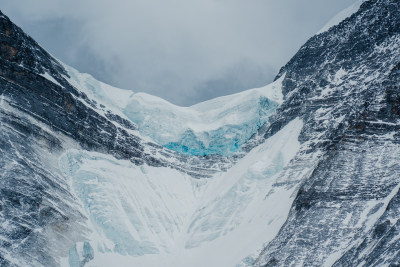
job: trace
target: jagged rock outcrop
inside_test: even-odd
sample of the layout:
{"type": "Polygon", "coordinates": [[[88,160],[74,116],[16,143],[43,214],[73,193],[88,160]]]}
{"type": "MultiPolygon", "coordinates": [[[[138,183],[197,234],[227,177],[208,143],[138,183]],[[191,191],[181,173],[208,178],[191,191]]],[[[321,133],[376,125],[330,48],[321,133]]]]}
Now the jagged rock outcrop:
{"type": "Polygon", "coordinates": [[[364,2],[356,13],[328,31],[315,36],[309,40],[280,72],[278,76],[285,75],[283,86],[285,101],[276,114],[265,136],[271,135],[293,118],[300,117],[305,123],[301,134],[302,150],[294,164],[318,153],[315,165],[310,175],[299,180],[296,173],[292,173],[299,189],[287,220],[277,236],[264,249],[258,259],[257,266],[347,266],[385,264],[395,264],[398,260],[398,210],[397,201],[400,182],[400,118],[398,110],[400,101],[399,78],[400,46],[400,1],[379,0],[364,2]]]}

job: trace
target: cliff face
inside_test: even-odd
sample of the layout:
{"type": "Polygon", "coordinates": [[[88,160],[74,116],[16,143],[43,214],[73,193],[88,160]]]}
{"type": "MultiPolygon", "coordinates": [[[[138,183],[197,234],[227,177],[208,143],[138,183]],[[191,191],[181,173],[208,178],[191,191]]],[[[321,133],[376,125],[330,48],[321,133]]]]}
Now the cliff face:
{"type": "MultiPolygon", "coordinates": [[[[150,208],[161,210],[143,212],[151,234],[160,232],[158,223],[174,224],[187,240],[185,252],[244,229],[259,239],[259,229],[266,233],[265,246],[255,261],[249,259],[239,264],[262,266],[339,266],[399,264],[400,162],[400,2],[393,0],[364,1],[357,13],[327,31],[312,37],[280,71],[277,79],[282,85],[283,101],[265,125],[234,156],[226,157],[216,155],[198,156],[183,155],[141,138],[134,122],[114,113],[92,99],[72,84],[66,67],[50,55],[5,16],[0,14],[0,266],[58,266],[61,258],[68,258],[70,266],[83,266],[96,256],[90,234],[95,228],[89,229],[102,214],[101,208],[115,211],[115,206],[88,198],[88,192],[101,199],[103,193],[112,195],[114,187],[106,183],[105,192],[96,192],[99,187],[91,186],[94,170],[76,174],[76,166],[95,161],[95,157],[87,151],[102,153],[101,162],[111,162],[133,172],[132,165],[139,168],[134,170],[145,178],[155,173],[162,178],[171,168],[173,177],[190,177],[182,190],[193,189],[211,177],[218,181],[205,188],[219,187],[204,196],[210,197],[193,208],[193,214],[176,215],[166,199],[177,198],[169,192],[154,191],[141,195],[140,189],[127,188],[136,192],[131,203],[122,201],[131,226],[139,233],[139,245],[126,249],[132,242],[122,239],[129,234],[102,217],[99,224],[103,232],[109,231],[120,239],[112,251],[124,255],[156,254],[159,245],[147,242],[147,235],[137,227],[142,206],[154,202],[150,208]],[[275,237],[267,228],[251,228],[257,204],[264,213],[257,218],[266,218],[265,226],[272,224],[280,230],[275,237]],[[290,213],[273,210],[280,193],[284,192],[290,213]],[[295,156],[285,157],[273,150],[274,146],[292,150],[295,156]],[[259,185],[264,186],[259,199],[253,196],[259,185]],[[277,140],[283,135],[289,142],[277,140]],[[268,212],[281,219],[269,218],[268,212]],[[60,168],[60,157],[63,161],[64,170],[60,168]],[[80,241],[82,246],[78,252],[77,245],[80,241]],[[83,152],[66,152],[72,149],[83,152]],[[225,176],[216,176],[227,171],[225,176]]],[[[239,247],[244,235],[236,234],[228,241],[239,247]]],[[[160,181],[162,190],[176,190],[160,181]]],[[[216,250],[211,246],[201,256],[207,258],[207,252],[216,250]]],[[[215,258],[231,257],[222,253],[215,258]]],[[[110,173],[116,184],[120,182],[110,173]]],[[[93,169],[107,167],[96,165],[93,169]]],[[[166,229],[169,234],[176,230],[166,229]]],[[[156,188],[152,183],[149,190],[156,188]]]]}
{"type": "Polygon", "coordinates": [[[258,260],[257,265],[268,266],[285,266],[296,265],[317,266],[328,265],[345,266],[385,264],[398,262],[398,209],[400,162],[400,119],[399,115],[400,95],[399,85],[400,35],[400,1],[365,1],[357,12],[335,27],[310,39],[280,72],[279,76],[285,75],[283,86],[285,101],[276,114],[271,126],[266,133],[267,137],[293,118],[301,117],[305,123],[299,139],[302,143],[302,151],[292,165],[297,168],[299,163],[313,161],[314,166],[310,175],[299,180],[298,172],[290,173],[299,188],[288,218],[276,238],[265,247],[258,260]],[[317,160],[312,156],[318,154],[317,160]]]}

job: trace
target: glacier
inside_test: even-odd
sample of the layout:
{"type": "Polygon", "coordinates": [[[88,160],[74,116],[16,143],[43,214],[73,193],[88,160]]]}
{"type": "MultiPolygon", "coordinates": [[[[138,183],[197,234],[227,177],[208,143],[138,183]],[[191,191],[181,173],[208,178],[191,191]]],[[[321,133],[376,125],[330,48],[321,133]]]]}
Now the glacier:
{"type": "Polygon", "coordinates": [[[275,81],[270,85],[211,100],[189,107],[178,107],[156,97],[109,86],[58,61],[50,55],[5,16],[0,15],[0,246],[0,265],[10,267],[41,266],[85,267],[120,266],[236,266],[396,266],[400,264],[400,186],[399,182],[400,128],[400,2],[388,0],[367,0],[339,15],[325,31],[312,37],[280,71],[275,81]],[[350,17],[337,24],[345,15],[350,17]]]}
{"type": "MultiPolygon", "coordinates": [[[[275,135],[243,157],[237,164],[225,173],[218,173],[212,178],[197,179],[171,168],[156,168],[148,166],[137,166],[128,160],[118,160],[108,155],[74,149],[66,151],[59,159],[60,170],[70,182],[74,193],[82,205],[82,213],[88,217],[87,227],[91,231],[88,245],[95,251],[89,266],[108,266],[114,264],[121,266],[159,266],[161,261],[166,266],[232,266],[243,261],[243,263],[254,261],[251,255],[262,247],[263,243],[274,237],[284,222],[292,204],[295,187],[273,187],[282,171],[299,150],[300,146],[298,136],[304,124],[300,119],[295,119],[275,135]],[[231,257],[218,257],[219,253],[228,254],[234,252],[231,257]],[[205,255],[215,255],[205,259],[205,255]],[[270,190],[275,192],[266,195],[270,190]]],[[[64,266],[76,266],[67,263],[80,262],[75,244],[68,259],[64,258],[64,266]]]]}
{"type": "Polygon", "coordinates": [[[68,81],[81,91],[87,94],[90,99],[94,100],[105,113],[110,111],[134,122],[140,135],[168,148],[183,154],[205,156],[203,155],[217,154],[225,156],[230,156],[235,152],[255,134],[260,127],[267,123],[269,118],[284,100],[281,90],[281,84],[284,76],[269,85],[226,96],[220,97],[188,107],[182,107],[174,105],[158,97],[143,93],[138,93],[113,87],[97,80],[88,74],[82,74],[71,67],[64,65],[68,72],[68,81]]]}

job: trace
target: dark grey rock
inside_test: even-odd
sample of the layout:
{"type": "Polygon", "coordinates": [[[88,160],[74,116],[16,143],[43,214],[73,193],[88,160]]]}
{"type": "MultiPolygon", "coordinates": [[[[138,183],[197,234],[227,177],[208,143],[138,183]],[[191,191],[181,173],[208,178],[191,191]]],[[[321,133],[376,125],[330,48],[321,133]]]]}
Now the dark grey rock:
{"type": "MultiPolygon", "coordinates": [[[[400,119],[399,115],[400,1],[379,0],[364,2],[359,11],[328,31],[311,38],[279,73],[278,77],[285,75],[283,86],[285,101],[271,120],[271,126],[264,132],[267,139],[294,118],[301,117],[305,123],[299,138],[302,144],[302,150],[291,164],[295,170],[314,155],[319,155],[311,173],[290,185],[298,187],[297,195],[286,222],[278,234],[264,249],[256,262],[256,266],[270,266],[272,262],[278,266],[351,266],[398,265],[400,237],[397,231],[398,209],[394,190],[398,190],[400,171],[400,119]],[[341,71],[343,76],[338,80],[341,71]]],[[[293,175],[300,175],[300,171],[292,171],[293,175]]]]}

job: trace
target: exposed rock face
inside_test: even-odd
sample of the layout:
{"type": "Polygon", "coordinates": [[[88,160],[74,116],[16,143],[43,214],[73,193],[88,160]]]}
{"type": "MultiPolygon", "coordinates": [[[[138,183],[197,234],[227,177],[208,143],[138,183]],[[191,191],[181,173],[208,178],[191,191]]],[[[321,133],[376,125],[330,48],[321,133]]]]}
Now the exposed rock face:
{"type": "Polygon", "coordinates": [[[280,187],[297,189],[295,198],[286,222],[272,241],[268,242],[254,264],[258,266],[315,266],[400,265],[400,190],[400,2],[395,0],[364,1],[358,12],[333,28],[310,39],[280,72],[277,79],[284,76],[283,83],[284,102],[263,128],[242,148],[242,152],[228,158],[214,155],[200,157],[184,155],[168,150],[156,144],[143,141],[135,132],[136,125],[102,107],[72,86],[67,80],[68,74],[64,67],[0,12],[0,266],[58,266],[60,257],[70,256],[70,264],[84,265],[93,258],[93,249],[86,241],[85,216],[78,201],[71,192],[69,183],[59,170],[57,159],[67,148],[77,148],[109,154],[119,159],[127,159],[137,165],[167,166],[197,177],[209,177],[216,172],[228,169],[247,151],[266,140],[296,118],[300,118],[304,124],[299,139],[301,146],[300,152],[281,173],[272,190],[267,195],[274,194],[280,187]],[[83,244],[81,258],[78,254],[76,242],[83,244]]]}
{"type": "MultiPolygon", "coordinates": [[[[400,98],[399,82],[400,42],[400,1],[364,1],[359,11],[329,31],[313,37],[306,43],[286,66],[281,69],[279,76],[285,74],[283,85],[286,100],[275,116],[275,120],[266,133],[266,138],[295,116],[303,118],[305,125],[300,136],[303,151],[292,164],[296,165],[315,154],[319,155],[312,173],[298,182],[299,189],[288,219],[274,240],[268,244],[257,261],[258,266],[317,266],[328,265],[344,266],[390,264],[398,261],[398,225],[399,213],[398,198],[400,170],[400,119],[398,109],[400,98]]],[[[293,173],[294,179],[299,178],[299,174],[293,173]]]]}

